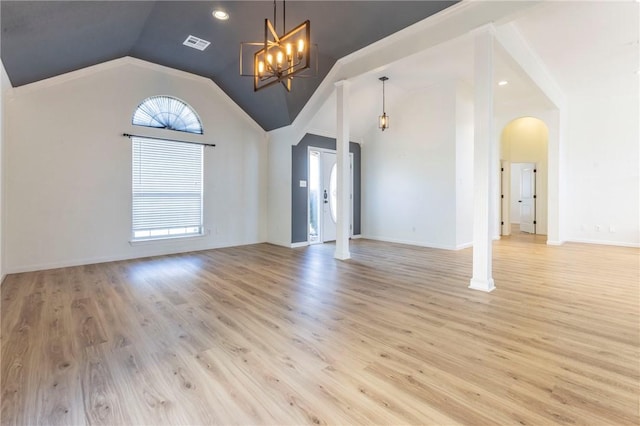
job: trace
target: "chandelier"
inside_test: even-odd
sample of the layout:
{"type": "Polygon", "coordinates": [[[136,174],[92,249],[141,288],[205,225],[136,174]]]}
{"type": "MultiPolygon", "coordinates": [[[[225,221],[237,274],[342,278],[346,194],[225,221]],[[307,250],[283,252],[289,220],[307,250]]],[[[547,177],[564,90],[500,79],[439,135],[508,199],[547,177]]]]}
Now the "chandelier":
{"type": "MultiPolygon", "coordinates": [[[[240,46],[240,76],[252,76],[254,81],[254,92],[280,82],[290,92],[291,84],[294,76],[301,77],[310,77],[310,75],[299,75],[311,67],[310,21],[307,20],[290,31],[279,36],[276,30],[276,1],[274,0],[274,20],[273,25],[269,19],[265,19],[264,36],[264,42],[242,42],[240,46]],[[243,50],[244,46],[262,46],[259,50],[253,53],[253,69],[248,74],[243,71],[243,50]]],[[[283,0],[283,23],[282,27],[286,32],[286,6],[283,0]]]]}
{"type": "Polygon", "coordinates": [[[384,89],[385,83],[389,78],[385,76],[379,78],[380,81],[382,81],[382,101],[383,111],[382,115],[379,116],[379,128],[383,131],[388,128],[389,128],[389,116],[386,114],[385,109],[385,93],[384,89]]]}

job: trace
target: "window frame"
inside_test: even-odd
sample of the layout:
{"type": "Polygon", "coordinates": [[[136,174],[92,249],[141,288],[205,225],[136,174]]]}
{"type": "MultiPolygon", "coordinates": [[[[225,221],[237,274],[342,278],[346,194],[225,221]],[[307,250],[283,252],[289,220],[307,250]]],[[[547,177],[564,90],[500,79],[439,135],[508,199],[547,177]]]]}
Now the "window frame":
{"type": "MultiPolygon", "coordinates": [[[[200,135],[204,134],[201,120],[197,112],[185,102],[175,97],[164,95],[150,96],[138,105],[132,116],[132,125],[152,128],[160,136],[129,135],[131,142],[131,169],[130,245],[202,237],[206,235],[204,220],[204,164],[205,160],[204,149],[205,144],[173,139],[168,133],[181,132],[200,135]],[[158,127],[155,121],[147,125],[135,122],[137,115],[146,103],[162,97],[166,105],[172,105],[196,120],[182,128],[158,127]],[[199,186],[198,190],[193,191],[190,181],[199,186]],[[183,223],[179,222],[181,218],[185,219],[183,223]],[[196,204],[194,197],[200,202],[196,204]],[[199,163],[189,163],[193,160],[199,163]],[[149,227],[143,229],[144,224],[149,227]]],[[[170,109],[165,116],[172,114],[176,109],[170,109]]]]}
{"type": "MultiPolygon", "coordinates": [[[[145,193],[139,189],[149,188],[149,184],[138,181],[142,175],[142,170],[136,170],[136,156],[138,156],[138,164],[140,160],[140,155],[136,155],[136,149],[141,153],[142,149],[140,144],[149,143],[159,145],[171,145],[177,150],[181,144],[194,150],[195,146],[189,146],[188,143],[157,138],[146,138],[142,136],[134,136],[130,139],[132,144],[131,151],[132,155],[131,164],[131,226],[130,241],[135,242],[178,239],[179,238],[200,237],[205,235],[204,218],[204,146],[198,144],[199,153],[197,155],[199,162],[194,169],[198,169],[198,196],[199,202],[198,208],[199,224],[187,223],[178,225],[145,229],[135,229],[136,213],[136,193],[145,193]],[[187,230],[197,228],[197,231],[171,234],[171,230],[180,229],[187,230]],[[145,236],[136,236],[137,233],[150,232],[145,236]]],[[[173,192],[167,186],[163,186],[161,191],[149,191],[147,196],[140,196],[138,200],[142,203],[155,197],[161,199],[166,199],[185,197],[189,198],[189,194],[193,194],[193,191],[180,190],[173,192]]],[[[150,166],[158,170],[159,166],[161,170],[160,174],[181,164],[166,165],[156,162],[150,166]]],[[[152,188],[157,186],[157,180],[151,183],[152,188]]],[[[146,162],[149,163],[148,155],[146,162]]],[[[157,145],[154,149],[159,149],[157,145]]],[[[152,177],[157,179],[157,175],[152,177]]],[[[174,217],[179,216],[175,213],[174,217]]]]}

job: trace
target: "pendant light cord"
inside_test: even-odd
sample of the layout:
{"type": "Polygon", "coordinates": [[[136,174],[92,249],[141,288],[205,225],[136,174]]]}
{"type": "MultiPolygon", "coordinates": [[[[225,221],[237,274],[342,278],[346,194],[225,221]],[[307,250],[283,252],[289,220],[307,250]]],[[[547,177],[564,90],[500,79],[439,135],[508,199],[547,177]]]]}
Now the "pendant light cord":
{"type": "Polygon", "coordinates": [[[383,114],[385,114],[385,80],[383,80],[383,114]]]}

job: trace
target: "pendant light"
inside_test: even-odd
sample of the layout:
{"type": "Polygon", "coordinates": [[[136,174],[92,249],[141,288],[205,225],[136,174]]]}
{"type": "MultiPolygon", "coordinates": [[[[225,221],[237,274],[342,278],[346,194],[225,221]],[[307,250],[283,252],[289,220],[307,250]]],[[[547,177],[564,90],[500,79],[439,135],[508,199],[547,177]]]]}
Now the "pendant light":
{"type": "Polygon", "coordinates": [[[379,116],[379,125],[378,127],[383,131],[388,128],[389,128],[389,116],[386,114],[385,109],[385,83],[389,78],[385,76],[379,78],[380,81],[382,81],[382,99],[383,111],[382,115],[379,116]]]}

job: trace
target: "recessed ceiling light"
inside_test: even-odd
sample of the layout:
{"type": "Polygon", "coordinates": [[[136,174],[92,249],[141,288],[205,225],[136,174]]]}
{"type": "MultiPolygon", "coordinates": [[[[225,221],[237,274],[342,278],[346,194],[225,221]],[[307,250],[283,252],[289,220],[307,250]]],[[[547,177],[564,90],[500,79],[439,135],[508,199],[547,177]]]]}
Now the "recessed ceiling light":
{"type": "Polygon", "coordinates": [[[508,81],[504,80],[500,81],[498,83],[499,86],[504,86],[508,84],[508,81]]]}
{"type": "Polygon", "coordinates": [[[222,10],[214,10],[212,13],[213,17],[214,17],[219,20],[228,20],[229,18],[229,14],[226,12],[222,10]]]}

